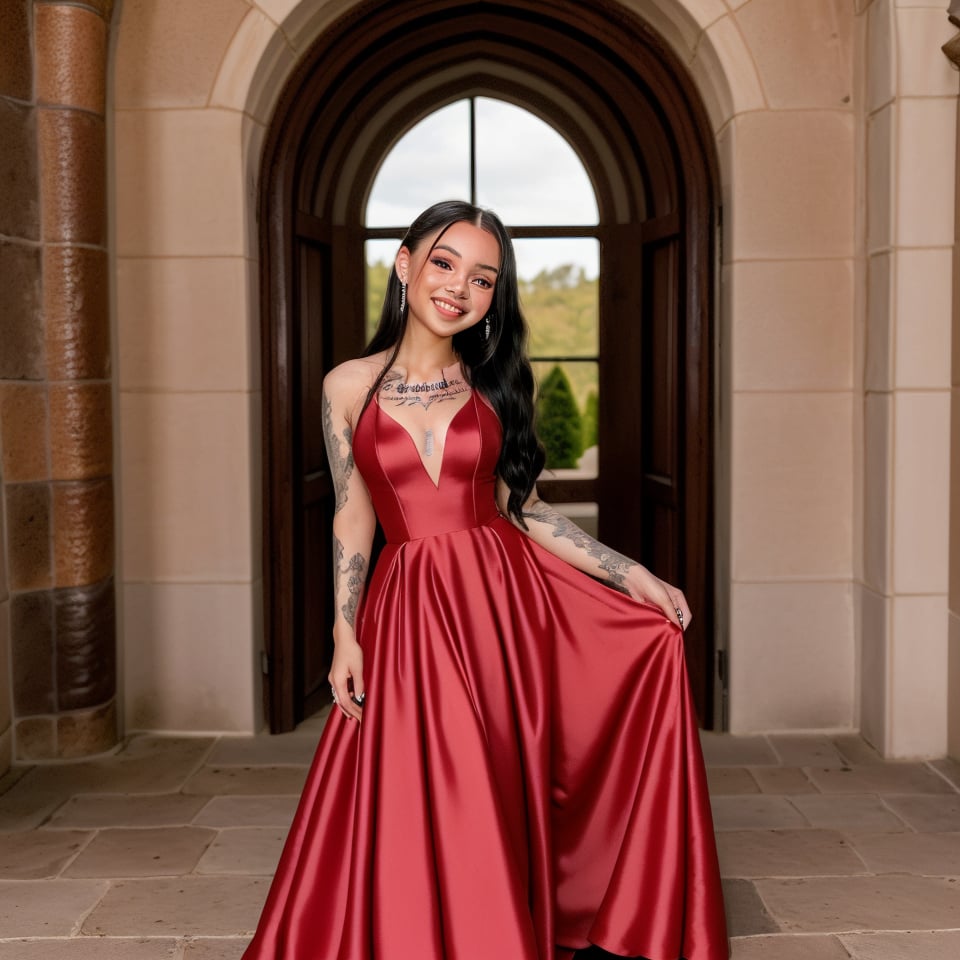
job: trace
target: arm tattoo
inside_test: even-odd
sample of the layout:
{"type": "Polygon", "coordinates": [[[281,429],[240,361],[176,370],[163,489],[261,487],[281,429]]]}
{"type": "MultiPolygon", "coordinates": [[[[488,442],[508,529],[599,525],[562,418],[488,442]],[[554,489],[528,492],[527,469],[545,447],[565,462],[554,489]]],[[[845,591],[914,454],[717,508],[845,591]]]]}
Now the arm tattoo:
{"type": "Polygon", "coordinates": [[[346,621],[351,627],[355,626],[356,615],[359,605],[361,594],[366,580],[367,558],[357,551],[343,566],[344,546],[338,538],[334,536],[334,562],[335,594],[339,599],[340,593],[340,583],[346,577],[347,596],[340,609],[346,621]]]}
{"type": "Polygon", "coordinates": [[[322,396],[322,423],[324,438],[334,486],[336,503],[335,512],[339,512],[347,501],[348,482],[353,470],[354,464],[352,449],[352,430],[348,424],[342,434],[347,446],[347,457],[342,456],[340,441],[333,429],[332,406],[325,392],[322,396]]]}
{"type": "Polygon", "coordinates": [[[607,581],[617,589],[624,590],[626,574],[632,567],[637,566],[636,562],[607,547],[591,537],[570,520],[542,501],[537,501],[530,510],[522,512],[523,517],[544,523],[552,527],[554,537],[567,539],[598,562],[600,568],[606,575],[607,581]]]}

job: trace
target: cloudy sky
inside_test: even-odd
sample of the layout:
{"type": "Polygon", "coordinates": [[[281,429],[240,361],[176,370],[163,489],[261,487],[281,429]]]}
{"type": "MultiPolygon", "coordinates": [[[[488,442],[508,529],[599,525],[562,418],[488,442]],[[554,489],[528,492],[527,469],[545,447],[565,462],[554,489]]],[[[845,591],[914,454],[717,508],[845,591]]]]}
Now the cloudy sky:
{"type": "MultiPolygon", "coordinates": [[[[582,164],[568,143],[550,126],[521,108],[494,99],[476,98],[477,202],[494,210],[507,225],[597,224],[598,214],[593,190],[582,164]]],[[[416,125],[397,143],[378,172],[367,207],[367,225],[377,227],[405,227],[425,208],[440,199],[470,199],[470,114],[468,101],[462,100],[435,112],[416,125]]],[[[598,274],[598,244],[591,238],[521,240],[515,243],[520,277],[530,278],[543,269],[567,263],[583,266],[591,278],[598,274]]],[[[391,260],[397,247],[396,241],[374,241],[368,244],[368,260],[391,260]]]]}

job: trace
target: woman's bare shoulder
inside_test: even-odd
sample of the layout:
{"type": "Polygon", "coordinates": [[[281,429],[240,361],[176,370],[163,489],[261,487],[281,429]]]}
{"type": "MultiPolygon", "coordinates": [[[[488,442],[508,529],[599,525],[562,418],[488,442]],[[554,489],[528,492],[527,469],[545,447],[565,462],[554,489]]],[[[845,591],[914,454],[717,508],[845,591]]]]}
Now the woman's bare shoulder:
{"type": "Polygon", "coordinates": [[[386,357],[379,355],[368,356],[345,361],[332,369],[324,376],[323,387],[324,397],[333,409],[339,409],[349,422],[353,421],[382,367],[386,357]]]}
{"type": "Polygon", "coordinates": [[[362,357],[346,361],[331,369],[324,377],[324,391],[328,393],[332,400],[335,393],[350,392],[361,388],[370,389],[383,365],[383,358],[377,355],[369,357],[362,357]]]}

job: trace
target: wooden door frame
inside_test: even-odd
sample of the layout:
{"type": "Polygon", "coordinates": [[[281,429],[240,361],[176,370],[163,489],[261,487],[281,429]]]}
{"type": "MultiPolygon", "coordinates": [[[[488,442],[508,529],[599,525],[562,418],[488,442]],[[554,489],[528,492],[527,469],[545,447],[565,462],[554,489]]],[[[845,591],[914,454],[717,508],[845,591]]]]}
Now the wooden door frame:
{"type": "MultiPolygon", "coordinates": [[[[297,528],[292,422],[297,378],[290,325],[295,303],[294,232],[314,232],[336,252],[359,243],[360,215],[379,163],[408,126],[444,104],[468,95],[490,95],[517,102],[564,133],[591,175],[608,234],[671,212],[657,205],[671,205],[682,219],[686,284],[683,339],[696,368],[687,385],[682,426],[685,461],[700,480],[683,488],[686,531],[702,531],[704,540],[685,544],[687,588],[709,637],[713,629],[713,364],[714,234],[720,191],[714,141],[706,111],[685,68],[661,38],[636,15],[613,2],[549,0],[456,3],[451,0],[427,0],[415,3],[361,3],[325,30],[302,59],[285,85],[265,140],[259,190],[263,420],[263,539],[265,659],[265,705],[272,731],[289,730],[296,724],[294,677],[297,528]]],[[[332,317],[362,313],[363,265],[345,253],[329,303],[332,317]]],[[[335,363],[361,351],[362,329],[339,331],[331,356],[335,363]]],[[[713,721],[709,703],[704,723],[713,721]]]]}

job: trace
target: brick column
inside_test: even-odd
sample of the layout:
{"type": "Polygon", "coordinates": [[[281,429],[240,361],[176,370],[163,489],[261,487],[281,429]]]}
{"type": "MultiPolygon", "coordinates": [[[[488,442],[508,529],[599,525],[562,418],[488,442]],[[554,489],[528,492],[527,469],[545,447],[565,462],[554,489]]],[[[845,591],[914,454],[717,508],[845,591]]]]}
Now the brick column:
{"type": "Polygon", "coordinates": [[[23,3],[14,3],[25,10],[35,53],[31,113],[35,130],[36,212],[30,262],[41,267],[30,306],[19,313],[20,350],[7,356],[0,374],[0,436],[3,446],[15,758],[24,761],[85,756],[110,748],[117,740],[111,396],[107,257],[105,92],[108,26],[113,0],[23,3]]]}

